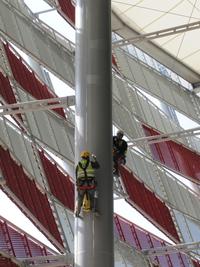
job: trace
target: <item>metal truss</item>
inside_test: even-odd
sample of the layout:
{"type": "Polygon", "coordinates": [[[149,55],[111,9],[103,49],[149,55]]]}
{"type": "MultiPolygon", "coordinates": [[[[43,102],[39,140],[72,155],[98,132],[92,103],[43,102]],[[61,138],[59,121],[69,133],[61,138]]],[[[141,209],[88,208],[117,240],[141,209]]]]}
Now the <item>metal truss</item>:
{"type": "Polygon", "coordinates": [[[25,266],[24,265],[21,261],[16,259],[16,258],[5,252],[1,250],[0,251],[0,256],[4,258],[8,259],[15,264],[20,267],[27,267],[25,266]]]}
{"type": "Polygon", "coordinates": [[[130,147],[132,147],[145,144],[151,144],[163,142],[180,138],[185,137],[192,136],[200,134],[200,127],[196,127],[196,128],[189,129],[181,131],[170,133],[163,134],[151,136],[134,139],[133,141],[128,141],[129,148],[130,147]]]}
{"type": "Polygon", "coordinates": [[[185,32],[195,30],[200,28],[200,21],[192,23],[180,25],[180,26],[173,27],[162,30],[140,35],[130,38],[117,41],[113,43],[113,48],[115,48],[127,45],[141,41],[146,41],[164,37],[168,36],[185,32]]]}
{"type": "Polygon", "coordinates": [[[55,7],[58,11],[58,9],[59,7],[57,1],[55,0],[45,0],[45,2],[51,6],[55,7]]]}
{"type": "Polygon", "coordinates": [[[71,0],[72,5],[75,7],[76,5],[76,0],[71,0]]]}
{"type": "Polygon", "coordinates": [[[28,258],[20,259],[21,263],[22,261],[22,266],[27,267],[31,266],[38,267],[51,267],[68,266],[73,266],[74,256],[73,254],[67,253],[69,254],[57,255],[38,256],[28,258]],[[34,265],[33,263],[34,261],[34,265]]]}
{"type": "Polygon", "coordinates": [[[122,261],[120,265],[121,266],[129,266],[129,263],[132,263],[131,266],[135,266],[137,267],[141,266],[145,267],[149,267],[149,259],[140,251],[131,246],[126,242],[122,241],[115,237],[114,240],[114,246],[116,254],[118,251],[119,253],[122,257],[122,261]]]}
{"type": "Polygon", "coordinates": [[[66,96],[68,97],[52,98],[48,99],[31,101],[19,103],[11,104],[4,105],[0,106],[0,116],[10,115],[19,114],[35,111],[45,110],[49,110],[57,108],[64,108],[75,105],[75,97],[73,96],[66,96]]]}
{"type": "Polygon", "coordinates": [[[200,249],[200,240],[199,242],[185,243],[174,245],[172,245],[156,248],[142,250],[142,251],[145,255],[149,257],[150,256],[159,256],[167,254],[175,253],[180,252],[187,252],[192,251],[198,249],[200,249]]]}

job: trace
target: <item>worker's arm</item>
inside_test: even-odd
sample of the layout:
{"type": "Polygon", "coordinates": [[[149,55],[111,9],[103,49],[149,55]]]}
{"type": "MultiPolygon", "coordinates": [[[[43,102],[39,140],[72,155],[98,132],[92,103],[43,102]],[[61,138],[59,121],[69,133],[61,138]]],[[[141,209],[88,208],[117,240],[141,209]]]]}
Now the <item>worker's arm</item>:
{"type": "Polygon", "coordinates": [[[78,164],[77,164],[75,172],[76,181],[77,181],[78,169],[78,164]]]}
{"type": "Polygon", "coordinates": [[[124,141],[124,155],[128,154],[127,153],[128,146],[126,141],[124,141]]]}
{"type": "Polygon", "coordinates": [[[91,161],[91,164],[94,169],[96,169],[100,168],[100,165],[97,160],[95,161],[91,161]]]}
{"type": "Polygon", "coordinates": [[[97,156],[93,155],[91,157],[91,164],[94,169],[96,169],[100,168],[100,166],[97,160],[96,161],[96,157],[97,156]]]}

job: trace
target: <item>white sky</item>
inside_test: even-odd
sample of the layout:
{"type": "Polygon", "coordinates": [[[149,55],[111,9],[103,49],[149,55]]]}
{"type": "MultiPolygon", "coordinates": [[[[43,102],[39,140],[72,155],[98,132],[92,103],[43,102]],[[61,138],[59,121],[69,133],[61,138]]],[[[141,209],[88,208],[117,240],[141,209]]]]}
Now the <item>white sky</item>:
{"type": "MultiPolygon", "coordinates": [[[[1,190],[0,195],[1,203],[5,203],[2,205],[0,205],[0,215],[6,218],[15,224],[19,227],[39,240],[50,247],[53,247],[49,242],[21,212],[6,196],[1,190]]],[[[115,200],[114,205],[114,209],[117,214],[119,214],[130,221],[149,231],[162,238],[170,242],[170,240],[139,213],[129,205],[123,200],[115,200]]],[[[49,25],[54,28],[66,37],[74,42],[75,38],[75,34],[73,29],[68,24],[65,20],[58,15],[57,11],[52,11],[41,15],[38,17],[46,22],[49,25]]],[[[60,96],[72,95],[75,92],[52,74],[50,73],[51,80],[55,88],[57,88],[56,93],[60,96]]],[[[25,3],[31,8],[33,12],[39,12],[39,11],[51,8],[45,3],[41,0],[25,0],[25,3]]],[[[190,128],[195,127],[193,124],[190,128]]],[[[187,125],[189,121],[187,118],[187,125]]]]}

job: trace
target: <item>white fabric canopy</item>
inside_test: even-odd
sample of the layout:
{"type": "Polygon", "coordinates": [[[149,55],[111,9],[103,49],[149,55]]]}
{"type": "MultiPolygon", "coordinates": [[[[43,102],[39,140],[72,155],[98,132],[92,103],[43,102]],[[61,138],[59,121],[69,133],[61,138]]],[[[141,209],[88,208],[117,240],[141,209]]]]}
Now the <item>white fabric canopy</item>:
{"type": "MultiPolygon", "coordinates": [[[[149,33],[194,22],[200,21],[200,0],[112,0],[112,9],[126,24],[141,34],[145,33],[149,33]]],[[[200,74],[200,29],[196,29],[196,30],[185,32],[153,40],[153,42],[182,62],[196,72],[200,74]]]]}

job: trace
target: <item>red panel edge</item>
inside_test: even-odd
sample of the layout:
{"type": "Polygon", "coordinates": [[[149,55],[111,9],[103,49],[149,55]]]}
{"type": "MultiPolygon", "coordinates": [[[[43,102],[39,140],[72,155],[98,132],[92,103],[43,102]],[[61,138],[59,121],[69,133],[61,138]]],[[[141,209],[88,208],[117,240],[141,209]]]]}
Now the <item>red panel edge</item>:
{"type": "Polygon", "coordinates": [[[127,192],[129,196],[129,200],[127,200],[131,205],[131,201],[132,203],[136,204],[140,211],[142,210],[147,216],[149,218],[151,218],[153,223],[155,223],[161,227],[169,237],[179,242],[180,240],[168,208],[159,198],[157,198],[155,194],[145,187],[143,183],[138,180],[133,174],[133,173],[122,167],[120,170],[121,177],[127,192]]]}
{"type": "MultiPolygon", "coordinates": [[[[12,158],[9,151],[4,150],[0,145],[0,165],[2,172],[3,176],[6,181],[6,185],[25,206],[41,224],[55,239],[63,248],[63,243],[54,218],[47,196],[40,191],[36,185],[34,181],[27,177],[27,176],[23,170],[22,166],[17,164],[12,158]]],[[[45,232],[42,232],[48,237],[45,232]]],[[[59,250],[61,248],[57,246],[59,250]]]]}

